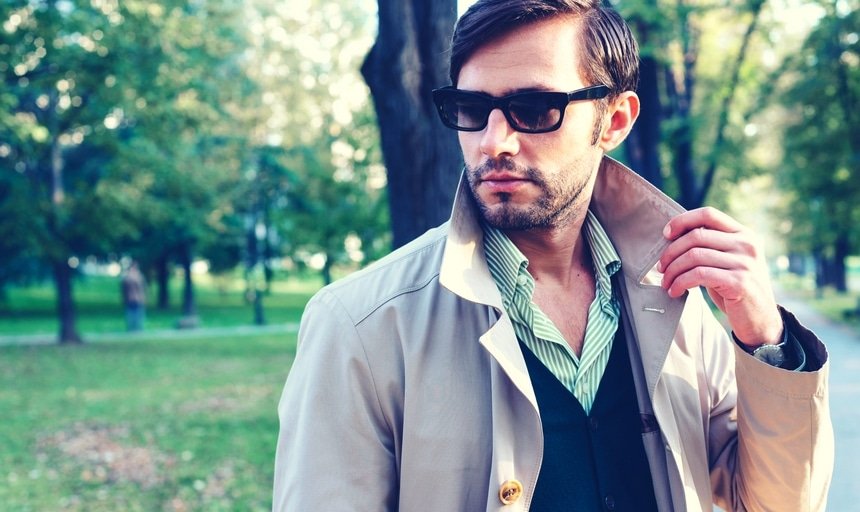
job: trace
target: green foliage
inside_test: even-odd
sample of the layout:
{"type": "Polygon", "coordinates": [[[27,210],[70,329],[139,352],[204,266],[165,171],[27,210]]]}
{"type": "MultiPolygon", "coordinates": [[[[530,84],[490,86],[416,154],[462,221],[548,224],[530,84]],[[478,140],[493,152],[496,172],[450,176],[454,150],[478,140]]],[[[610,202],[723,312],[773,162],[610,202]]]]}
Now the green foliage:
{"type": "Polygon", "coordinates": [[[654,0],[626,0],[619,3],[619,9],[630,22],[640,44],[643,58],[654,60],[657,71],[648,83],[640,84],[640,93],[659,110],[659,123],[653,126],[660,131],[660,168],[665,190],[687,207],[699,207],[704,203],[721,203],[727,191],[721,185],[761,173],[765,170],[750,149],[752,142],[746,130],[751,116],[762,104],[761,90],[769,77],[770,66],[765,57],[774,54],[773,44],[766,37],[772,26],[771,9],[778,14],[780,8],[762,0],[743,0],[717,3],[696,1],[679,3],[654,0]],[[656,90],[654,97],[646,93],[656,90]]]}
{"type": "Polygon", "coordinates": [[[20,2],[4,13],[4,30],[0,32],[0,52],[3,56],[0,77],[3,83],[4,112],[0,116],[0,177],[6,190],[14,190],[19,202],[10,206],[11,216],[3,218],[4,229],[14,229],[10,224],[26,227],[27,235],[16,239],[17,247],[6,247],[6,258],[58,260],[80,250],[98,254],[103,248],[102,241],[111,236],[94,211],[100,203],[94,185],[104,172],[102,166],[111,149],[113,134],[102,123],[118,98],[116,90],[104,83],[116,58],[102,43],[108,23],[92,6],[77,8],[66,2],[20,2]]]}
{"type": "Polygon", "coordinates": [[[253,26],[256,39],[253,59],[260,64],[249,70],[253,78],[265,91],[259,114],[266,128],[255,150],[256,165],[250,167],[242,194],[247,200],[246,214],[256,222],[264,220],[268,243],[276,246],[297,265],[319,265],[326,280],[331,279],[332,266],[342,264],[354,267],[378,257],[390,248],[386,207],[385,178],[376,125],[366,87],[358,76],[358,68],[371,43],[372,1],[338,4],[316,0],[306,0],[303,7],[284,9],[281,4],[259,3],[253,26]]]}
{"type": "Polygon", "coordinates": [[[783,213],[788,222],[785,234],[795,250],[833,253],[839,240],[847,240],[855,250],[860,240],[860,207],[857,202],[860,192],[860,113],[860,28],[860,9],[850,9],[850,1],[841,8],[829,3],[822,4],[826,14],[807,38],[800,51],[787,60],[781,72],[782,77],[779,98],[787,117],[784,129],[785,148],[778,182],[788,197],[783,213]]]}
{"type": "Polygon", "coordinates": [[[162,510],[263,511],[271,508],[272,459],[277,435],[277,401],[295,351],[295,335],[233,336],[216,339],[175,339],[113,340],[71,350],[65,347],[0,347],[0,408],[8,413],[0,426],[2,480],[0,500],[5,510],[153,511],[162,510]]]}
{"type": "MultiPolygon", "coordinates": [[[[372,3],[343,5],[308,0],[307,10],[261,0],[255,2],[168,0],[76,2],[65,0],[19,1],[3,2],[0,11],[0,286],[42,276],[73,259],[113,260],[133,256],[145,270],[204,257],[214,272],[228,272],[241,262],[251,272],[262,262],[268,279],[281,256],[300,264],[324,254],[326,275],[337,262],[361,263],[387,250],[387,219],[384,214],[384,177],[373,115],[357,70],[370,41],[372,3]],[[360,239],[362,258],[353,241],[360,239]]],[[[59,304],[67,304],[72,284],[58,276],[59,304]]]]}

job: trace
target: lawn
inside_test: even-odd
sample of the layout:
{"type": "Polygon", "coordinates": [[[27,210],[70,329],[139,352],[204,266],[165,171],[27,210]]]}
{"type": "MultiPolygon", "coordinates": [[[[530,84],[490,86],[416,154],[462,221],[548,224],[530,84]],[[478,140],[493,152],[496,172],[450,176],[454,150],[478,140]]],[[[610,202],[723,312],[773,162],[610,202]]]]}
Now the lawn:
{"type": "MultiPolygon", "coordinates": [[[[0,301],[0,335],[37,334],[54,334],[58,331],[55,292],[51,281],[24,287],[8,287],[0,301]]],[[[105,276],[80,276],[74,281],[74,293],[78,331],[85,336],[89,333],[115,333],[125,331],[124,311],[121,304],[118,278],[105,276]]],[[[254,320],[253,306],[245,299],[242,280],[228,277],[197,276],[196,280],[195,297],[201,327],[220,327],[252,324],[254,320]]],[[[263,296],[264,316],[267,324],[293,323],[298,321],[308,297],[322,286],[321,279],[314,275],[295,279],[275,281],[269,294],[263,296]]],[[[172,279],[169,306],[165,311],[154,308],[156,290],[153,285],[148,288],[148,307],[146,313],[146,329],[174,329],[181,315],[181,298],[180,279],[172,279]]]]}
{"type": "MultiPolygon", "coordinates": [[[[254,317],[251,305],[244,300],[241,280],[199,278],[195,291],[202,330],[175,331],[180,316],[178,279],[171,291],[171,307],[163,311],[148,308],[146,330],[134,336],[126,336],[117,277],[91,276],[76,279],[75,294],[79,330],[87,342],[79,346],[38,345],[26,346],[2,345],[3,335],[56,334],[54,291],[49,283],[7,289],[0,310],[0,511],[110,511],[270,511],[274,453],[278,427],[276,405],[295,352],[296,330],[253,331],[224,335],[208,327],[251,326],[254,317]]],[[[308,297],[322,285],[312,277],[276,282],[264,300],[266,323],[271,326],[297,323],[308,297]]]]}
{"type": "Polygon", "coordinates": [[[277,400],[295,351],[295,334],[213,338],[111,340],[79,346],[0,347],[0,411],[4,411],[0,432],[0,509],[12,511],[243,511],[270,510],[272,467],[277,431],[277,400]]]}

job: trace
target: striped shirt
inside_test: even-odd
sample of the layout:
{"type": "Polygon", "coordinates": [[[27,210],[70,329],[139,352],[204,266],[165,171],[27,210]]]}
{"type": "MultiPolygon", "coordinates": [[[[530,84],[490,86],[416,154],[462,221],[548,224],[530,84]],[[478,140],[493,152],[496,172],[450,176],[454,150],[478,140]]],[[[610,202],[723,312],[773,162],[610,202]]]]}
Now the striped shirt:
{"type": "Polygon", "coordinates": [[[589,210],[582,229],[594,263],[596,283],[595,297],[588,310],[582,353],[578,358],[558,329],[532,300],[535,282],[527,270],[528,260],[506,235],[500,230],[484,225],[486,257],[490,272],[501,293],[504,307],[511,319],[517,336],[578,400],[588,415],[592,406],[610,355],[613,340],[619,324],[620,306],[612,291],[611,278],[621,267],[620,259],[605,232],[594,215],[589,210]]]}

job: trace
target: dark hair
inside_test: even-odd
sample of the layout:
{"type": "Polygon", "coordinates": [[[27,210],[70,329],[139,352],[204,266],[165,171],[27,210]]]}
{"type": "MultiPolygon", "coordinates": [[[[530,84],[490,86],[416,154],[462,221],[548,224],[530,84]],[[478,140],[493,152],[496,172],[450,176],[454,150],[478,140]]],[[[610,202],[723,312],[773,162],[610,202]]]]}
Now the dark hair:
{"type": "Polygon", "coordinates": [[[613,7],[598,0],[480,0],[469,8],[457,22],[452,39],[450,66],[451,83],[456,85],[461,68],[476,50],[492,40],[525,25],[553,17],[567,15],[579,17],[582,21],[580,41],[583,52],[580,72],[588,85],[604,84],[610,87],[610,97],[629,90],[635,91],[638,84],[639,68],[638,46],[627,24],[613,7]]]}

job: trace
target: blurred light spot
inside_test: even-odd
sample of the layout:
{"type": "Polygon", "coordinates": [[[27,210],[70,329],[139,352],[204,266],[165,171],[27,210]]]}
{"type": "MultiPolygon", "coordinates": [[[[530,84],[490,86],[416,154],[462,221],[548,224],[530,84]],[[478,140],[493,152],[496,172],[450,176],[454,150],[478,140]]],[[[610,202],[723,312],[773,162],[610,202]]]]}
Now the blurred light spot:
{"type": "Polygon", "coordinates": [[[327,259],[326,255],[323,253],[316,253],[309,257],[306,262],[307,265],[314,270],[321,270],[325,266],[327,259]]]}
{"type": "Polygon", "coordinates": [[[202,260],[198,260],[193,262],[191,266],[191,270],[192,274],[201,275],[207,274],[209,270],[209,262],[202,260]]]}
{"type": "Polygon", "coordinates": [[[114,109],[105,117],[104,124],[105,127],[110,130],[116,129],[120,124],[122,120],[123,116],[123,111],[120,109],[114,109]]]}

